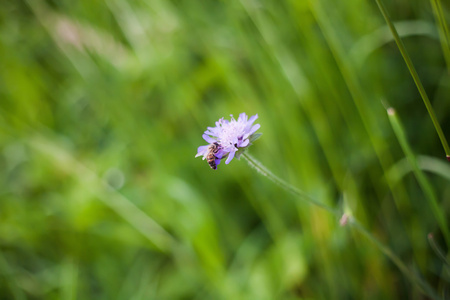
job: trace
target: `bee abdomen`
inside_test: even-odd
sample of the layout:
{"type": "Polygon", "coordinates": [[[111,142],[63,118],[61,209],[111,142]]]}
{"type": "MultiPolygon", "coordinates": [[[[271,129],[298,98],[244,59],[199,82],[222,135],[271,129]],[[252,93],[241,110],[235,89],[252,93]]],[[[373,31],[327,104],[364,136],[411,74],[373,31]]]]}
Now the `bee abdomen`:
{"type": "Polygon", "coordinates": [[[209,153],[207,157],[207,161],[210,167],[215,170],[217,169],[217,166],[215,162],[216,157],[215,157],[213,153],[209,153]]]}
{"type": "Polygon", "coordinates": [[[216,170],[217,168],[216,162],[214,161],[218,158],[214,155],[219,151],[219,144],[216,142],[213,143],[209,145],[209,150],[208,154],[206,158],[208,163],[212,169],[216,170]]]}

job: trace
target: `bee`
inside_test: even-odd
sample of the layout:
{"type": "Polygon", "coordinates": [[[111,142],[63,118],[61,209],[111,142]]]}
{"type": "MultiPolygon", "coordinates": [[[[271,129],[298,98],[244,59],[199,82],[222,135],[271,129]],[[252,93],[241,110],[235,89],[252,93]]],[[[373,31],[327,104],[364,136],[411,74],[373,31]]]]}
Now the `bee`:
{"type": "Polygon", "coordinates": [[[207,161],[210,167],[215,170],[217,169],[217,164],[216,166],[215,160],[218,158],[214,155],[220,150],[220,146],[218,142],[213,142],[215,143],[211,143],[208,147],[208,152],[206,158],[207,161]]]}

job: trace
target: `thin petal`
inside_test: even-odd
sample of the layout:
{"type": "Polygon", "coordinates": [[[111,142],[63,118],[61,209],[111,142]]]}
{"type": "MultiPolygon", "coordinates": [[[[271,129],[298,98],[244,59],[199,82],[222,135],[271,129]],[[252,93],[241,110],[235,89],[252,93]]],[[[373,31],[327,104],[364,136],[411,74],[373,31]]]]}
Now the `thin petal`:
{"type": "Polygon", "coordinates": [[[258,114],[255,115],[251,117],[250,118],[248,121],[248,123],[252,123],[258,118],[258,114]]]}
{"type": "Polygon", "coordinates": [[[219,130],[219,127],[207,127],[207,130],[213,132],[215,132],[219,130]]]}
{"type": "Polygon", "coordinates": [[[216,127],[208,127],[206,131],[203,133],[213,136],[217,136],[218,134],[221,130],[220,128],[216,127]]]}
{"type": "Polygon", "coordinates": [[[246,122],[247,120],[247,116],[244,112],[240,114],[238,120],[238,122],[246,122]]]}
{"type": "Polygon", "coordinates": [[[250,135],[254,133],[254,132],[260,128],[260,124],[255,124],[250,130],[247,134],[250,135]]]}
{"type": "Polygon", "coordinates": [[[247,139],[243,140],[239,145],[238,143],[238,147],[242,148],[248,146],[249,142],[249,139],[247,139]]]}
{"type": "Polygon", "coordinates": [[[256,115],[252,116],[248,121],[246,125],[245,130],[246,131],[250,129],[253,123],[258,117],[257,113],[256,115]]]}
{"type": "Polygon", "coordinates": [[[215,162],[216,166],[220,164],[221,160],[222,159],[215,159],[215,162]]]}
{"type": "Polygon", "coordinates": [[[217,158],[222,159],[222,158],[225,154],[227,152],[222,151],[224,150],[219,150],[214,156],[217,158]]]}
{"type": "Polygon", "coordinates": [[[198,152],[195,157],[202,156],[206,154],[208,147],[208,145],[204,146],[202,146],[198,147],[198,152]]]}
{"type": "Polygon", "coordinates": [[[233,152],[230,152],[228,157],[225,163],[227,164],[231,163],[230,162],[233,158],[235,154],[235,151],[231,151],[233,152]]]}
{"type": "Polygon", "coordinates": [[[202,136],[206,142],[207,141],[208,143],[212,143],[216,142],[216,140],[206,134],[203,134],[202,136]]]}

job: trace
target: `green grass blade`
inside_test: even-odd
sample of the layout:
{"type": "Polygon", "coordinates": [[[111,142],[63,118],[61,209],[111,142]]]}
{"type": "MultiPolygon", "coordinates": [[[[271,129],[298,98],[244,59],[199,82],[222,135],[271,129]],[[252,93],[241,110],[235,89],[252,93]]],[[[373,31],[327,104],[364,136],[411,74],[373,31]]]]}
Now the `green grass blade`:
{"type": "Polygon", "coordinates": [[[393,129],[402,149],[409,161],[413,169],[414,174],[419,184],[425,195],[441,229],[447,244],[450,245],[450,234],[448,224],[442,209],[440,207],[436,196],[431,185],[425,176],[423,172],[419,167],[417,160],[408,142],[405,134],[401,124],[393,108],[388,108],[387,111],[390,122],[393,129]]]}
{"type": "Polygon", "coordinates": [[[350,216],[348,223],[350,225],[360,233],[370,240],[372,243],[376,245],[379,250],[391,260],[410,281],[420,288],[423,293],[427,295],[432,299],[440,299],[436,293],[421,277],[417,275],[413,272],[402,262],[398,256],[393,253],[391,249],[384,245],[376,238],[363,226],[356,220],[350,216]]]}
{"type": "Polygon", "coordinates": [[[375,0],[382,14],[394,37],[396,43],[401,53],[417,87],[427,109],[436,131],[440,139],[447,158],[450,162],[450,149],[448,143],[440,125],[437,119],[434,111],[427,94],[424,88],[416,70],[396,29],[388,14],[386,9],[381,1],[382,0],[375,0]]]}
{"type": "Polygon", "coordinates": [[[444,11],[443,13],[441,2],[440,0],[430,0],[433,10],[434,13],[438,23],[439,33],[441,44],[442,49],[447,66],[447,70],[450,75],[450,34],[449,29],[445,20],[444,11]]]}
{"type": "MultiPolygon", "coordinates": [[[[360,233],[368,238],[382,253],[388,257],[411,282],[417,285],[423,293],[434,299],[439,299],[439,298],[431,287],[419,276],[412,272],[407,267],[401,260],[389,247],[384,245],[352,216],[344,214],[340,220],[341,226],[349,225],[360,233]]],[[[321,208],[329,212],[338,218],[341,216],[338,211],[310,197],[305,193],[285,181],[274,174],[252,156],[247,153],[243,153],[242,157],[247,160],[248,164],[258,172],[277,185],[311,205],[321,208]]]]}
{"type": "Polygon", "coordinates": [[[446,257],[443,250],[439,247],[434,238],[434,236],[431,232],[428,236],[428,240],[431,247],[436,254],[444,263],[447,267],[448,268],[450,268],[450,263],[446,257]]]}

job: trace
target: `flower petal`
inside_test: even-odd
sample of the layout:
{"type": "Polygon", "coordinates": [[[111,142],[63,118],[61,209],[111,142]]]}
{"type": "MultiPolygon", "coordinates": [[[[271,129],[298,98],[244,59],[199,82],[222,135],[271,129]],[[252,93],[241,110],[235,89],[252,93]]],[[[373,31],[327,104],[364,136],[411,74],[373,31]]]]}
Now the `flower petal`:
{"type": "Polygon", "coordinates": [[[246,139],[239,143],[238,146],[238,147],[242,148],[248,146],[249,142],[249,139],[246,139]]]}
{"type": "Polygon", "coordinates": [[[221,129],[216,127],[208,127],[206,131],[204,133],[212,136],[216,136],[220,133],[221,129]]]}
{"type": "Polygon", "coordinates": [[[216,139],[214,139],[206,134],[203,134],[202,136],[206,142],[211,143],[217,142],[216,141],[216,139]]]}
{"type": "Polygon", "coordinates": [[[247,123],[253,123],[257,118],[258,120],[259,115],[258,117],[258,114],[256,114],[251,117],[250,118],[247,123]]]}
{"type": "Polygon", "coordinates": [[[208,149],[208,145],[204,146],[202,146],[198,147],[198,152],[195,157],[202,156],[204,156],[206,153],[208,149]]]}
{"type": "Polygon", "coordinates": [[[226,153],[225,151],[221,150],[219,150],[214,156],[219,159],[222,159],[223,157],[226,153]]]}
{"type": "Polygon", "coordinates": [[[246,124],[245,131],[248,131],[251,127],[254,121],[258,118],[258,114],[255,115],[251,117],[250,118],[247,122],[246,124]]]}
{"type": "MultiPolygon", "coordinates": [[[[217,143],[218,147],[217,152],[213,154],[217,166],[223,159],[227,165],[235,158],[239,159],[239,157],[246,148],[252,144],[253,140],[260,136],[260,133],[254,133],[260,128],[260,124],[254,124],[255,120],[258,119],[258,114],[250,117],[245,113],[241,113],[236,120],[231,114],[229,120],[222,118],[215,122],[215,127],[207,127],[207,129],[202,136],[204,140],[210,144],[213,143],[217,143]]],[[[208,145],[199,147],[196,157],[201,156],[205,159],[209,155],[210,145],[208,145]]]]}
{"type": "Polygon", "coordinates": [[[231,151],[233,152],[230,152],[228,157],[225,163],[225,164],[229,164],[230,162],[233,158],[235,154],[235,151],[231,151]]]}
{"type": "Polygon", "coordinates": [[[247,120],[247,116],[244,112],[240,114],[238,120],[238,122],[246,122],[247,120]]]}
{"type": "Polygon", "coordinates": [[[254,133],[254,132],[260,128],[260,124],[255,124],[250,130],[250,131],[246,133],[249,135],[250,135],[254,133]]]}

